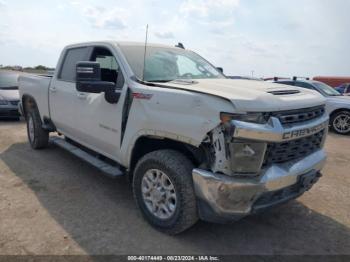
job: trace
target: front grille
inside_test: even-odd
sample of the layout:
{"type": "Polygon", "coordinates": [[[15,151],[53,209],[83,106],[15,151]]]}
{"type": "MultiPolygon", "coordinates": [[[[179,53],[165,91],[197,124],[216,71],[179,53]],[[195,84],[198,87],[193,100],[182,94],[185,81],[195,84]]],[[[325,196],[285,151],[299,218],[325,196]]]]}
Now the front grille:
{"type": "Polygon", "coordinates": [[[0,110],[0,117],[19,117],[20,115],[18,111],[19,110],[12,109],[10,110],[0,110]]]}
{"type": "Polygon", "coordinates": [[[277,163],[282,163],[297,159],[300,159],[316,151],[322,147],[322,142],[325,131],[323,130],[310,136],[294,140],[284,142],[276,143],[268,143],[263,164],[263,167],[269,166],[269,165],[277,163]]]}
{"type": "Polygon", "coordinates": [[[290,124],[295,123],[302,122],[315,119],[322,116],[325,112],[325,107],[323,106],[319,106],[318,107],[306,108],[302,109],[283,111],[270,113],[272,114],[270,115],[278,118],[282,124],[290,124]]]}

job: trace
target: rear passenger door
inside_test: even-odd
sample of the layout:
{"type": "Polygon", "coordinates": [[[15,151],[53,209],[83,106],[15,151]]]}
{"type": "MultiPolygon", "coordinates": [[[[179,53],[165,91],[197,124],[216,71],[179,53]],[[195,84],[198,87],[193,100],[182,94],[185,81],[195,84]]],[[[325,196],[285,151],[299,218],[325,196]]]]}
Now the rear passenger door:
{"type": "Polygon", "coordinates": [[[64,50],[60,61],[61,66],[57,69],[58,72],[51,82],[49,89],[49,94],[50,116],[54,123],[58,131],[69,137],[74,139],[79,137],[81,130],[80,126],[77,124],[80,117],[80,110],[77,110],[77,101],[81,95],[76,89],[76,83],[75,79],[76,65],[77,61],[87,61],[90,50],[90,47],[75,47],[64,50]]]}

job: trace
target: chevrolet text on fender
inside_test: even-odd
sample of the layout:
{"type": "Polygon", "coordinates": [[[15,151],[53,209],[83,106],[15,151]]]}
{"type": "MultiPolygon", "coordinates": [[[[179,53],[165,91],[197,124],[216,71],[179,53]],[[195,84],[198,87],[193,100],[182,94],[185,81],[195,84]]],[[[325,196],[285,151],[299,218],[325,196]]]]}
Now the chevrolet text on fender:
{"type": "Polygon", "coordinates": [[[300,196],[317,182],[326,159],[323,147],[327,134],[328,117],[324,108],[325,100],[319,93],[300,88],[258,81],[228,79],[215,67],[195,52],[181,48],[155,44],[148,44],[146,53],[144,43],[106,41],[76,44],[65,47],[60,57],[53,77],[30,75],[21,76],[19,80],[20,108],[27,121],[28,140],[33,149],[45,148],[50,141],[75,155],[111,177],[127,176],[132,185],[135,200],[144,218],[156,229],[169,234],[177,234],[192,226],[199,219],[214,222],[229,222],[300,196]],[[49,139],[49,133],[57,134],[49,139]]]}

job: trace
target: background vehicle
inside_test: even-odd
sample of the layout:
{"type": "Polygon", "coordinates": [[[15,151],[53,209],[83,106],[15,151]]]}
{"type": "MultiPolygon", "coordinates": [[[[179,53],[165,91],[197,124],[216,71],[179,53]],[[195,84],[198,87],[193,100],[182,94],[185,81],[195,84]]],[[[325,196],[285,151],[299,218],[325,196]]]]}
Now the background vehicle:
{"type": "Polygon", "coordinates": [[[345,95],[349,96],[350,94],[350,83],[346,83],[344,84],[343,84],[335,88],[337,91],[343,95],[345,95]]]}
{"type": "Polygon", "coordinates": [[[261,81],[237,80],[228,79],[208,62],[194,52],[180,48],[151,44],[147,45],[146,53],[144,43],[110,42],[93,42],[67,46],[63,51],[53,77],[29,76],[20,77],[21,108],[27,122],[28,139],[34,150],[48,146],[49,132],[57,132],[64,135],[66,139],[54,137],[53,142],[90,163],[112,177],[126,175],[132,183],[135,200],[147,221],[157,229],[170,234],[179,233],[193,225],[199,219],[215,222],[234,221],[255,212],[298,197],[311,187],[318,179],[326,158],[323,147],[327,132],[328,116],[324,110],[324,98],[315,92],[299,88],[290,88],[261,81]]]}
{"type": "Polygon", "coordinates": [[[326,84],[332,87],[336,87],[344,83],[346,83],[350,82],[350,77],[346,77],[328,76],[315,76],[317,77],[313,77],[313,80],[321,82],[326,84]]]}
{"type": "Polygon", "coordinates": [[[0,119],[6,118],[19,120],[20,116],[18,109],[19,98],[18,85],[18,81],[19,73],[14,71],[0,70],[0,119]]]}
{"type": "Polygon", "coordinates": [[[321,94],[326,98],[326,110],[330,117],[330,125],[332,129],[337,133],[342,134],[350,134],[350,97],[342,96],[338,91],[331,87],[321,82],[312,80],[301,80],[297,79],[295,80],[282,80],[275,82],[282,84],[300,87],[317,91],[321,94]]]}

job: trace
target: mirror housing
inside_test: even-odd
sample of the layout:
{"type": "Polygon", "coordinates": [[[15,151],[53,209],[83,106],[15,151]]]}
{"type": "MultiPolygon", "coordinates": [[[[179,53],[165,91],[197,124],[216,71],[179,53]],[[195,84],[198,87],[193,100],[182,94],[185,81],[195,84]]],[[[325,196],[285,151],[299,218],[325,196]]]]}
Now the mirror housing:
{"type": "Polygon", "coordinates": [[[100,64],[97,62],[84,61],[76,63],[76,87],[77,91],[81,92],[92,93],[100,93],[104,92],[106,101],[110,103],[117,103],[120,96],[120,92],[116,92],[116,84],[113,82],[101,81],[101,73],[100,64]]]}

